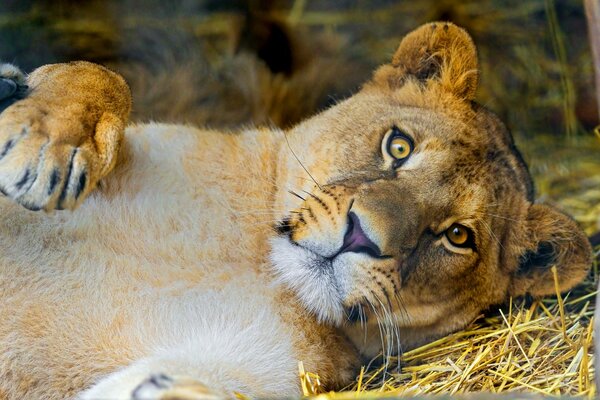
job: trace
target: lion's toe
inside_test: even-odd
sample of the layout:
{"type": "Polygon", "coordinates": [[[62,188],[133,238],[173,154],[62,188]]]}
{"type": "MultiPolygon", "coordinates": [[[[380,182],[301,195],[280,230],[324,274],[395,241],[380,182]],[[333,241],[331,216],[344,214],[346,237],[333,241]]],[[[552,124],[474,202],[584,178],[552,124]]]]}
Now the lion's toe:
{"type": "Polygon", "coordinates": [[[4,194],[30,210],[72,209],[76,207],[95,182],[95,154],[89,143],[83,143],[78,146],[52,138],[42,130],[39,121],[16,124],[5,123],[0,119],[0,191],[4,194]]]}

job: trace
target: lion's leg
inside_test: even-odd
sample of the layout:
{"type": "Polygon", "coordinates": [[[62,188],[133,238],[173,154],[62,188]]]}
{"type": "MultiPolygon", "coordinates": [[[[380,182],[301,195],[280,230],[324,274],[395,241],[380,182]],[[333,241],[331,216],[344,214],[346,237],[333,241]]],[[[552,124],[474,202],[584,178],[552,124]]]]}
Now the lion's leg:
{"type": "Polygon", "coordinates": [[[18,85],[23,83],[23,76],[15,67],[0,63],[0,91],[6,95],[4,102],[13,103],[0,113],[0,191],[25,207],[34,210],[73,209],[93,190],[99,180],[111,171],[115,164],[130,110],[131,99],[128,87],[119,75],[100,66],[85,62],[49,65],[39,68],[27,77],[28,90],[24,99],[18,85]]]}
{"type": "MultiPolygon", "coordinates": [[[[228,370],[226,366],[213,364],[205,366],[200,366],[190,358],[175,354],[171,357],[152,357],[140,360],[127,367],[108,376],[87,390],[80,394],[79,398],[83,400],[105,398],[140,400],[170,400],[233,398],[237,392],[248,394],[247,386],[235,377],[239,374],[244,373],[243,368],[235,368],[235,363],[231,364],[232,369],[228,370]]],[[[252,371],[245,371],[246,374],[251,375],[252,371]]]]}

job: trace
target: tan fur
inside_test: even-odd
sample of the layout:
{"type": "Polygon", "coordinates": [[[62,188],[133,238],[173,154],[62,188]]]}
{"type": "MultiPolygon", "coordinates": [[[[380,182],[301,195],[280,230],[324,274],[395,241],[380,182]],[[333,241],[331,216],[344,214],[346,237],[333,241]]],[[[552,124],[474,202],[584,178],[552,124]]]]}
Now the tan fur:
{"type": "Polygon", "coordinates": [[[239,393],[258,397],[298,395],[297,361],[318,374],[329,389],[348,383],[363,359],[382,351],[389,354],[461,328],[484,309],[513,295],[552,293],[550,265],[557,265],[563,290],[582,280],[590,263],[590,246],[582,232],[566,215],[533,201],[530,177],[504,126],[489,112],[472,102],[477,82],[475,49],[469,36],[455,25],[439,23],[424,26],[405,37],[391,64],[382,66],[358,94],[287,131],[261,129],[229,134],[174,125],[134,125],[123,131],[129,108],[129,92],[118,75],[88,63],[47,66],[30,76],[31,95],[0,114],[0,185],[8,197],[0,200],[0,348],[9,349],[0,353],[0,398],[173,398],[196,398],[239,393]],[[393,125],[412,137],[416,149],[401,167],[393,168],[383,139],[393,125]],[[360,250],[341,252],[353,213],[368,238],[379,247],[381,257],[360,250]],[[453,222],[469,226],[475,234],[475,249],[453,249],[442,234],[453,222]],[[33,209],[78,208],[71,212],[32,213],[16,203],[33,209]],[[41,149],[46,141],[63,156],[46,157],[41,149]],[[21,184],[26,169],[38,172],[32,184],[21,184]],[[82,149],[82,160],[67,157],[77,145],[82,149]],[[51,185],[53,169],[59,169],[62,184],[51,185]],[[363,324],[345,318],[359,308],[363,324]],[[80,194],[76,184],[83,173],[89,178],[80,194]],[[98,190],[89,193],[102,177],[98,190]]]}

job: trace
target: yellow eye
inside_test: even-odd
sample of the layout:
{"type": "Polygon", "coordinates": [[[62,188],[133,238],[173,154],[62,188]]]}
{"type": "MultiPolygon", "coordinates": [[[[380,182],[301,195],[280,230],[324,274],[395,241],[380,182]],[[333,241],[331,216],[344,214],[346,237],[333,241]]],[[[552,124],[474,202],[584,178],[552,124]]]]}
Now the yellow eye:
{"type": "Polygon", "coordinates": [[[396,127],[394,127],[388,131],[388,138],[386,146],[386,149],[389,155],[397,161],[402,161],[409,157],[413,150],[413,143],[410,137],[409,137],[402,132],[396,127]]]}
{"type": "Polygon", "coordinates": [[[406,139],[402,137],[396,137],[391,140],[389,147],[389,151],[390,155],[396,159],[403,159],[409,156],[411,152],[411,147],[410,142],[406,139]]]}
{"type": "Polygon", "coordinates": [[[464,226],[457,224],[453,224],[445,233],[446,236],[450,243],[458,247],[466,247],[470,246],[472,241],[471,234],[468,228],[464,226]]]}

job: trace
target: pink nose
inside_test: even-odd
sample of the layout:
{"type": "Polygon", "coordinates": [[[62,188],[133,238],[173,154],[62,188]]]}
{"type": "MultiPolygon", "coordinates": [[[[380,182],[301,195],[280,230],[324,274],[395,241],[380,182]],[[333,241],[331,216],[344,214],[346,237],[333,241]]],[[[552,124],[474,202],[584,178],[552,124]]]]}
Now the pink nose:
{"type": "Polygon", "coordinates": [[[348,229],[345,235],[343,244],[336,256],[346,252],[365,253],[376,258],[382,258],[381,251],[375,243],[369,239],[362,229],[358,216],[353,212],[348,212],[348,229]]]}

